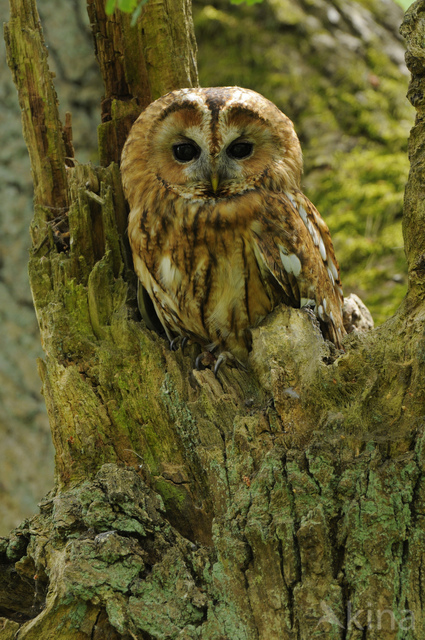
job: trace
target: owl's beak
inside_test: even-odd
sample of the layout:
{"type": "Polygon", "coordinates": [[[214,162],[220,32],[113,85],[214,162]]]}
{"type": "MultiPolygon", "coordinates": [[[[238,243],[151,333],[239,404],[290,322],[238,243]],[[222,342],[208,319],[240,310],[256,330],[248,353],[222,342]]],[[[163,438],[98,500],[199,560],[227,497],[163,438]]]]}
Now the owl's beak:
{"type": "Polygon", "coordinates": [[[219,177],[217,173],[212,173],[211,176],[211,183],[214,193],[217,191],[219,184],[219,177]]]}

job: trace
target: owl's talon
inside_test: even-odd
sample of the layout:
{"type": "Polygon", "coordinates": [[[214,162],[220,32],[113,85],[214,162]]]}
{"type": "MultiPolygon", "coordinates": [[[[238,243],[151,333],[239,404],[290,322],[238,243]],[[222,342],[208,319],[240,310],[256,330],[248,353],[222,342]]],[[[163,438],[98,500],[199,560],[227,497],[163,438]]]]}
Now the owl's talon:
{"type": "Polygon", "coordinates": [[[236,367],[241,369],[246,370],[246,368],[244,364],[234,356],[231,352],[227,351],[223,351],[218,357],[213,370],[215,376],[217,377],[218,372],[221,366],[224,364],[231,367],[236,367]]]}
{"type": "Polygon", "coordinates": [[[204,351],[198,355],[195,360],[195,369],[200,371],[212,366],[215,361],[215,357],[210,351],[204,351]]]}
{"type": "Polygon", "coordinates": [[[227,358],[225,354],[220,354],[219,357],[218,357],[213,370],[215,376],[217,377],[218,372],[221,365],[227,361],[227,358]]]}
{"type": "Polygon", "coordinates": [[[181,350],[184,355],[184,350],[186,345],[187,345],[189,338],[187,338],[186,336],[182,338],[181,343],[181,350]]]}
{"type": "Polygon", "coordinates": [[[183,354],[184,350],[184,349],[187,344],[189,340],[189,338],[185,336],[184,337],[180,336],[178,336],[169,341],[169,347],[171,351],[177,351],[180,347],[182,351],[183,354]]]}
{"type": "Polygon", "coordinates": [[[172,340],[170,341],[169,345],[170,351],[177,351],[179,347],[181,338],[180,337],[179,335],[172,340]]]}
{"type": "Polygon", "coordinates": [[[195,360],[195,369],[199,371],[208,368],[212,368],[213,372],[216,377],[221,366],[224,364],[231,366],[235,366],[239,365],[243,367],[242,363],[239,362],[230,352],[224,351],[216,358],[210,351],[205,351],[199,354],[195,360]]]}
{"type": "Polygon", "coordinates": [[[206,368],[205,365],[204,366],[202,362],[203,356],[204,354],[202,353],[198,355],[195,360],[195,369],[198,371],[200,371],[206,368]]]}

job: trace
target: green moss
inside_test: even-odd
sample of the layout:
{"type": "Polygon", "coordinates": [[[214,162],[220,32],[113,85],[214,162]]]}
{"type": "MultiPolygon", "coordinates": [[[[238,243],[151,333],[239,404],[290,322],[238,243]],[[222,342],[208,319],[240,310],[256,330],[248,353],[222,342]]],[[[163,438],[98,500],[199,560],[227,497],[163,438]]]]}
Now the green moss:
{"type": "Polygon", "coordinates": [[[333,158],[334,172],[316,172],[309,176],[309,187],[305,192],[315,203],[330,227],[338,260],[340,264],[345,295],[352,292],[357,293],[371,310],[376,324],[382,323],[399,305],[406,292],[407,278],[407,266],[404,255],[401,225],[404,186],[408,173],[408,162],[404,153],[388,153],[382,148],[367,146],[354,148],[349,155],[338,153],[333,158]]]}
{"type": "Polygon", "coordinates": [[[157,477],[154,483],[155,491],[159,493],[164,502],[165,509],[170,508],[176,509],[178,511],[182,511],[187,497],[187,493],[184,488],[175,485],[171,482],[164,479],[165,478],[157,477]]]}

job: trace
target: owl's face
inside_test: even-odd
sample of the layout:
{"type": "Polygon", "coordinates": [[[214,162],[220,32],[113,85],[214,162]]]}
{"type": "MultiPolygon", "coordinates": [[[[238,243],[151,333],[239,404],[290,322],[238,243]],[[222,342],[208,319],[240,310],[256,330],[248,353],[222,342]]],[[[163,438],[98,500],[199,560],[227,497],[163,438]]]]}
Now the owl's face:
{"type": "Polygon", "coordinates": [[[124,150],[123,163],[131,155],[132,173],[139,168],[152,174],[164,187],[185,198],[199,200],[215,199],[237,195],[264,185],[273,190],[283,190],[287,188],[298,188],[302,169],[302,159],[300,146],[291,121],[270,102],[259,94],[253,91],[236,87],[221,87],[205,89],[184,89],[170,93],[151,104],[140,116],[133,128],[139,129],[139,136],[133,136],[130,148],[124,150]]]}

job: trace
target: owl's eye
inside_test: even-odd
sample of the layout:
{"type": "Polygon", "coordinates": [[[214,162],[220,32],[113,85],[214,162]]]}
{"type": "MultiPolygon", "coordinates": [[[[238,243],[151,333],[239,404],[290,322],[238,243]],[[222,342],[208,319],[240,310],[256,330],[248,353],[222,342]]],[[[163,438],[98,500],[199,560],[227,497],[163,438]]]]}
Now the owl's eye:
{"type": "Polygon", "coordinates": [[[185,163],[190,161],[200,156],[200,150],[198,146],[193,143],[180,143],[173,146],[173,153],[175,158],[179,161],[185,163]]]}
{"type": "Polygon", "coordinates": [[[248,157],[252,152],[253,148],[253,144],[249,142],[235,142],[227,148],[226,154],[231,158],[238,159],[242,159],[248,157]]]}

